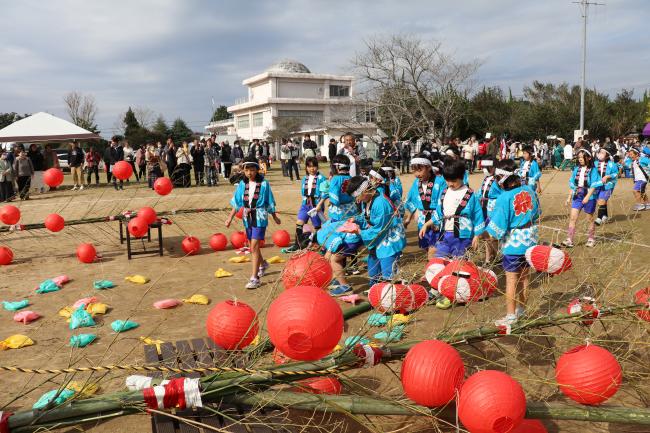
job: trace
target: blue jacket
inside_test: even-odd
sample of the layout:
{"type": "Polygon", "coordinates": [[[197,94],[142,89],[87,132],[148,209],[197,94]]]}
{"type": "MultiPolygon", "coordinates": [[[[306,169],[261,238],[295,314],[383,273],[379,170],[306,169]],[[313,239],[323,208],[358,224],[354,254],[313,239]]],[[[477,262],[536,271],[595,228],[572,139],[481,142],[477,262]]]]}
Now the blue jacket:
{"type": "Polygon", "coordinates": [[[404,202],[405,209],[411,213],[419,211],[418,220],[418,231],[428,218],[426,218],[427,214],[431,216],[437,204],[441,192],[447,185],[443,177],[436,175],[433,181],[433,187],[431,193],[431,210],[425,211],[419,192],[420,184],[420,180],[416,179],[413,183],[410,189],[405,204],[404,202]]]}
{"type": "MultiPolygon", "coordinates": [[[[470,239],[481,234],[485,231],[485,223],[480,202],[475,193],[472,193],[466,205],[461,211],[457,218],[458,222],[457,237],[463,239],[470,239]]],[[[432,218],[435,225],[440,227],[440,231],[445,231],[444,225],[445,225],[443,194],[441,191],[435,211],[432,218]]]]}
{"type": "Polygon", "coordinates": [[[248,179],[242,180],[238,183],[235,191],[230,203],[233,208],[237,211],[244,207],[244,216],[242,219],[245,227],[268,227],[268,214],[276,211],[275,207],[276,205],[269,182],[262,177],[260,182],[258,182],[259,192],[257,200],[253,202],[253,206],[249,209],[249,204],[244,202],[244,197],[248,187],[248,179]]]}
{"type": "Polygon", "coordinates": [[[389,196],[394,205],[399,206],[401,205],[401,203],[403,192],[403,187],[401,181],[399,177],[394,177],[396,178],[389,181],[389,196]]]}
{"type": "Polygon", "coordinates": [[[525,185],[507,191],[503,191],[496,200],[495,208],[491,214],[487,230],[490,236],[501,241],[501,250],[504,255],[524,255],[528,248],[537,244],[539,236],[538,232],[539,206],[537,195],[532,187],[525,185]]]}
{"type": "MultiPolygon", "coordinates": [[[[584,188],[588,189],[593,188],[597,189],[603,186],[603,183],[601,178],[596,167],[591,167],[588,171],[585,177],[585,183],[584,188]]],[[[579,187],[576,183],[576,177],[581,167],[576,165],[573,170],[571,176],[569,180],[569,185],[574,194],[576,193],[579,187]]],[[[591,194],[590,201],[597,199],[597,194],[591,194]]]]}
{"type": "MultiPolygon", "coordinates": [[[[313,203],[310,203],[314,206],[322,199],[328,199],[328,193],[324,191],[323,184],[328,181],[322,174],[318,173],[315,175],[316,180],[315,185],[312,186],[313,199],[313,203]]],[[[307,204],[308,196],[307,198],[308,175],[305,175],[302,180],[301,185],[302,204],[304,205],[307,204]]]]}
{"type": "Polygon", "coordinates": [[[609,180],[603,184],[603,190],[612,190],[616,185],[619,171],[618,166],[615,162],[610,160],[605,162],[598,161],[594,164],[601,178],[601,183],[604,176],[609,176],[609,180]]]}
{"type": "Polygon", "coordinates": [[[361,239],[358,235],[354,234],[338,232],[337,229],[343,225],[347,220],[334,221],[330,219],[323,223],[316,235],[316,239],[319,245],[323,246],[328,251],[333,252],[337,252],[340,246],[344,243],[351,245],[361,243],[361,239]]]}
{"type": "MultiPolygon", "coordinates": [[[[639,164],[639,168],[646,174],[646,178],[650,178],[650,160],[649,156],[641,155],[638,160],[637,160],[639,164]]],[[[630,166],[631,169],[633,169],[634,161],[631,161],[630,166]]],[[[632,173],[633,178],[634,177],[634,173],[632,173]]]]}
{"type": "Polygon", "coordinates": [[[381,194],[377,194],[373,200],[368,204],[363,204],[361,213],[355,217],[355,221],[361,229],[360,236],[362,240],[369,250],[374,250],[378,259],[394,256],[396,254],[401,253],[406,245],[406,237],[403,222],[396,209],[385,195],[381,194]]]}
{"type": "Polygon", "coordinates": [[[535,186],[541,177],[542,173],[536,160],[531,160],[526,168],[527,161],[522,160],[520,166],[518,170],[518,175],[521,177],[523,182],[531,186],[535,186]]]}
{"type": "Polygon", "coordinates": [[[330,182],[329,189],[329,199],[330,203],[328,211],[328,217],[334,221],[338,221],[345,220],[357,214],[358,213],[358,209],[354,200],[351,196],[344,192],[344,187],[349,182],[350,176],[346,174],[342,174],[333,176],[330,182]]]}

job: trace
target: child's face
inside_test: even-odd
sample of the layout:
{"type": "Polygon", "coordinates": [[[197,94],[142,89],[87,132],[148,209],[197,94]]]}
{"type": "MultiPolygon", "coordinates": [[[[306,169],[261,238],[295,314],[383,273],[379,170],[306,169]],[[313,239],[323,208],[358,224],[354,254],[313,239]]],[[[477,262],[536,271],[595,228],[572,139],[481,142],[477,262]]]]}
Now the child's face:
{"type": "Polygon", "coordinates": [[[601,149],[598,154],[598,157],[599,161],[605,161],[607,157],[607,152],[605,150],[601,149]]]}
{"type": "Polygon", "coordinates": [[[368,176],[369,172],[369,169],[367,168],[361,168],[360,171],[363,176],[368,176]]]}
{"type": "Polygon", "coordinates": [[[463,182],[462,179],[447,180],[446,178],[446,182],[449,188],[453,189],[457,189],[463,186],[463,182]]]}
{"type": "Polygon", "coordinates": [[[581,166],[585,166],[586,164],[586,160],[584,155],[585,154],[581,152],[578,156],[578,162],[581,166]]]}
{"type": "Polygon", "coordinates": [[[412,167],[415,177],[422,181],[423,180],[429,180],[431,177],[431,169],[429,166],[421,165],[413,165],[412,167]]]}
{"type": "Polygon", "coordinates": [[[317,166],[309,165],[306,168],[308,174],[310,175],[314,175],[317,173],[318,169],[318,167],[317,166]]]}
{"type": "Polygon", "coordinates": [[[255,180],[256,177],[258,173],[258,169],[256,166],[252,165],[246,165],[244,168],[244,175],[250,180],[255,180]]]}
{"type": "Polygon", "coordinates": [[[523,155],[524,160],[529,161],[531,161],[532,157],[530,153],[525,151],[524,150],[523,155]]]}
{"type": "Polygon", "coordinates": [[[635,152],[629,150],[628,155],[631,159],[636,160],[639,158],[639,154],[635,152]]]}

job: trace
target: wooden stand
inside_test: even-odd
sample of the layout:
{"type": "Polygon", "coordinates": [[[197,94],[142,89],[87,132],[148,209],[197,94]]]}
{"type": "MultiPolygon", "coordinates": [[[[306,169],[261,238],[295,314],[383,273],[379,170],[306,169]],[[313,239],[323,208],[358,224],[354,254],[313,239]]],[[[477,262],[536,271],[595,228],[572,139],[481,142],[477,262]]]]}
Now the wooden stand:
{"type": "MultiPolygon", "coordinates": [[[[125,225],[121,218],[119,221],[120,233],[120,244],[124,244],[125,239],[127,244],[127,256],[129,260],[136,255],[151,254],[155,252],[145,250],[146,248],[142,251],[132,251],[132,238],[130,233],[127,228],[126,231],[124,227],[125,225]]],[[[147,237],[147,241],[151,243],[151,229],[153,228],[157,229],[158,239],[158,250],[159,256],[163,256],[162,231],[162,221],[156,221],[148,226],[147,237]]]]}

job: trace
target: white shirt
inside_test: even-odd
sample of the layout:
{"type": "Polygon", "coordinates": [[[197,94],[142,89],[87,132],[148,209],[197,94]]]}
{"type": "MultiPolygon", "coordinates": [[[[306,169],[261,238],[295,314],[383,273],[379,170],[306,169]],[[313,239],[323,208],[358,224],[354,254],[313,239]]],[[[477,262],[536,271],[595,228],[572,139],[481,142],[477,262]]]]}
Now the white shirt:
{"type": "Polygon", "coordinates": [[[308,196],[311,195],[311,191],[312,191],[315,179],[315,176],[311,175],[308,176],[307,185],[307,194],[308,196]]]}
{"type": "Polygon", "coordinates": [[[445,220],[444,227],[445,231],[453,231],[454,227],[454,221],[452,217],[455,215],[458,208],[468,188],[467,186],[463,186],[456,190],[449,188],[446,191],[443,203],[443,209],[445,220]]]}
{"type": "Polygon", "coordinates": [[[580,167],[579,169],[577,186],[581,188],[585,186],[586,175],[587,173],[587,167],[580,167]]]}
{"type": "Polygon", "coordinates": [[[640,166],[640,164],[638,160],[632,162],[633,171],[634,175],[634,181],[647,181],[647,180],[640,166]]]}
{"type": "Polygon", "coordinates": [[[570,144],[566,144],[563,151],[564,155],[564,159],[572,159],[573,157],[573,148],[570,144]]]}
{"type": "Polygon", "coordinates": [[[254,197],[255,191],[257,184],[256,182],[250,181],[249,180],[248,187],[248,196],[249,208],[250,206],[251,208],[254,197]]]}

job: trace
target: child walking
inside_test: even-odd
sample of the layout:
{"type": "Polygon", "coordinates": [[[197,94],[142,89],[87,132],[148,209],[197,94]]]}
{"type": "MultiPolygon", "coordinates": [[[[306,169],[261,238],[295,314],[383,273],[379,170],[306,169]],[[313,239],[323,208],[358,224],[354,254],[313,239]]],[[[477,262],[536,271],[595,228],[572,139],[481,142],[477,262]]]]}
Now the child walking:
{"type": "Polygon", "coordinates": [[[602,147],[598,152],[597,156],[598,160],[596,167],[601,179],[603,186],[598,189],[597,193],[597,199],[598,211],[595,223],[597,225],[605,224],[609,220],[608,211],[608,201],[610,198],[616,185],[619,171],[618,165],[612,160],[612,156],[608,150],[602,147]]]}
{"type": "Polygon", "coordinates": [[[276,214],[275,203],[270,184],[259,172],[259,164],[255,157],[246,157],[243,163],[244,178],[239,181],[231,201],[232,209],[225,223],[226,227],[230,227],[234,216],[240,209],[244,209],[242,218],[250,245],[252,264],[252,271],[250,279],[245,288],[250,289],[256,289],[260,287],[260,278],[263,277],[269,265],[263,258],[260,249],[260,241],[264,241],[266,228],[268,224],[268,215],[270,214],[276,224],[282,223],[276,214]]]}
{"type": "Polygon", "coordinates": [[[539,193],[538,183],[542,175],[542,173],[535,158],[534,148],[528,144],[522,147],[523,158],[517,174],[522,178],[522,183],[530,186],[539,193]]]}
{"type": "MultiPolygon", "coordinates": [[[[497,198],[502,192],[494,174],[496,169],[494,160],[490,157],[480,161],[485,175],[479,190],[475,192],[481,206],[486,228],[489,223],[490,215],[494,209],[497,198]]],[[[487,232],[484,232],[481,237],[485,240],[485,262],[489,264],[495,259],[498,247],[498,243],[489,236],[487,232]]]]}
{"type": "Polygon", "coordinates": [[[650,177],[650,158],[647,156],[650,155],[650,148],[644,147],[642,151],[632,146],[627,153],[631,161],[631,169],[634,181],[633,192],[636,203],[633,209],[635,211],[640,211],[650,209],[650,203],[646,194],[646,188],[648,180],[650,177]]]}

